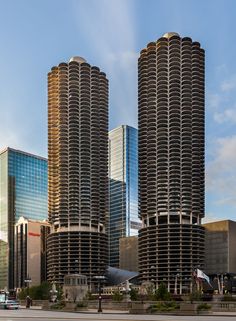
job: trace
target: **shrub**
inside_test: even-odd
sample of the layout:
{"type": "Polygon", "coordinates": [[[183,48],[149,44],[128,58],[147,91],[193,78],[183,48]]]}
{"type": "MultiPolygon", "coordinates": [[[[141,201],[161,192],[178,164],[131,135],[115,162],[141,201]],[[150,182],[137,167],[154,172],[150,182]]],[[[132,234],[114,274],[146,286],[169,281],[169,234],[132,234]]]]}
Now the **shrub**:
{"type": "Polygon", "coordinates": [[[88,307],[87,306],[87,304],[85,302],[81,301],[82,302],[78,302],[76,306],[78,308],[88,307]]]}
{"type": "Polygon", "coordinates": [[[54,310],[59,310],[64,308],[65,306],[65,302],[63,301],[59,301],[61,302],[58,302],[54,304],[53,304],[49,307],[54,310]]]}
{"type": "Polygon", "coordinates": [[[198,305],[197,308],[198,311],[209,310],[211,309],[211,305],[210,305],[206,303],[202,303],[198,305]]]}
{"type": "Polygon", "coordinates": [[[154,305],[150,306],[149,310],[152,312],[166,312],[173,311],[177,309],[179,309],[179,305],[174,301],[166,302],[167,301],[163,301],[159,302],[154,305]]]}
{"type": "Polygon", "coordinates": [[[123,300],[123,294],[120,293],[119,290],[115,290],[117,291],[114,291],[112,298],[113,301],[120,302],[123,300]]]}

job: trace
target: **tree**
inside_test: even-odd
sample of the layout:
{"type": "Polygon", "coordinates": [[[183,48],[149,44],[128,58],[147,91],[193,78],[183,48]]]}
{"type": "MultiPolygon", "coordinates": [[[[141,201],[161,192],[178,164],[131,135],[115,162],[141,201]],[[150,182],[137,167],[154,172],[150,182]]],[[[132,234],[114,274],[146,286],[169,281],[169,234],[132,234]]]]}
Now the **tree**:
{"type": "Polygon", "coordinates": [[[161,283],[158,288],[155,292],[155,298],[156,300],[171,301],[171,296],[167,289],[165,284],[163,283],[161,283]]]}
{"type": "Polygon", "coordinates": [[[23,288],[18,295],[18,298],[22,300],[25,299],[28,294],[30,296],[32,300],[48,300],[49,298],[49,292],[51,287],[50,283],[46,282],[41,283],[43,284],[37,286],[33,286],[27,289],[28,288],[23,288]]]}
{"type": "Polygon", "coordinates": [[[193,291],[189,296],[189,298],[191,302],[196,301],[201,301],[202,299],[202,295],[201,291],[197,290],[193,291]]]}
{"type": "Polygon", "coordinates": [[[130,293],[130,297],[131,301],[137,301],[138,299],[138,291],[136,289],[132,288],[131,289],[129,295],[130,293]]]}

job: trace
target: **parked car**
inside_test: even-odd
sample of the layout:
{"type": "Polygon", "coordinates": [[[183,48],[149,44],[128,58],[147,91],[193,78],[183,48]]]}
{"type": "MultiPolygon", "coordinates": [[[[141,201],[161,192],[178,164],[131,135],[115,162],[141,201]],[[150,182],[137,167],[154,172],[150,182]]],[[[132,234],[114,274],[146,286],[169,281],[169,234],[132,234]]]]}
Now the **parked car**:
{"type": "Polygon", "coordinates": [[[13,300],[8,300],[4,301],[0,303],[0,307],[3,309],[19,309],[19,303],[13,300]]]}

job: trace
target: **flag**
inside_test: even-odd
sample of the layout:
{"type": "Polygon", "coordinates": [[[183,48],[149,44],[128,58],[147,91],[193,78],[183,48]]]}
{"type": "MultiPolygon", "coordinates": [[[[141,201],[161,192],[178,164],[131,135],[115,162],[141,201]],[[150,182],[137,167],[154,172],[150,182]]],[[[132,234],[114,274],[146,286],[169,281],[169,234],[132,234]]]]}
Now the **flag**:
{"type": "Polygon", "coordinates": [[[195,269],[192,273],[193,278],[196,279],[197,277],[197,273],[195,269]]]}
{"type": "Polygon", "coordinates": [[[201,279],[205,279],[210,285],[210,280],[208,276],[202,271],[198,269],[197,270],[197,278],[201,279]]]}

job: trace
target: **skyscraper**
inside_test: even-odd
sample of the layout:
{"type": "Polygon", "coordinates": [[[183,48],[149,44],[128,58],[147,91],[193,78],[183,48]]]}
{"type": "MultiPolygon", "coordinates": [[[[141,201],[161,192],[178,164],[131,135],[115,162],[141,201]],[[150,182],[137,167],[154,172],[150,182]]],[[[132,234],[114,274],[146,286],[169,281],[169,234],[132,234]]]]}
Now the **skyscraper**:
{"type": "Polygon", "coordinates": [[[181,293],[190,289],[193,267],[202,267],[204,260],[204,229],[201,225],[201,220],[204,216],[204,51],[198,42],[194,42],[188,37],[182,38],[176,33],[167,33],[155,42],[149,43],[146,48],[141,51],[138,66],[139,150],[139,194],[140,214],[144,227],[140,230],[139,257],[140,270],[143,280],[153,280],[156,286],[162,282],[167,283],[169,291],[181,293]]]}
{"type": "Polygon", "coordinates": [[[138,235],[138,230],[141,226],[141,222],[138,216],[138,133],[137,129],[126,125],[123,125],[114,129],[109,132],[109,183],[110,181],[109,196],[110,203],[109,210],[109,265],[115,267],[119,267],[119,240],[121,237],[138,235]]]}
{"type": "Polygon", "coordinates": [[[24,216],[30,219],[39,220],[47,219],[47,159],[21,151],[15,150],[11,148],[6,148],[0,152],[0,239],[0,289],[8,288],[13,290],[15,286],[14,277],[15,260],[14,255],[14,225],[21,216],[24,216]]]}
{"type": "Polygon", "coordinates": [[[89,284],[93,283],[93,277],[104,274],[107,265],[108,253],[108,244],[106,230],[106,220],[108,213],[108,81],[105,74],[97,67],[90,66],[83,58],[74,57],[67,63],[61,63],[50,71],[48,75],[48,125],[49,203],[49,220],[52,225],[51,233],[48,238],[48,281],[56,281],[62,284],[64,275],[75,273],[87,275],[89,284]]]}
{"type": "Polygon", "coordinates": [[[49,223],[45,220],[43,221],[27,219],[21,216],[15,225],[15,288],[21,288],[26,286],[25,280],[29,278],[31,281],[30,285],[32,286],[39,285],[43,282],[47,281],[46,266],[46,242],[50,229],[49,223]]]}

